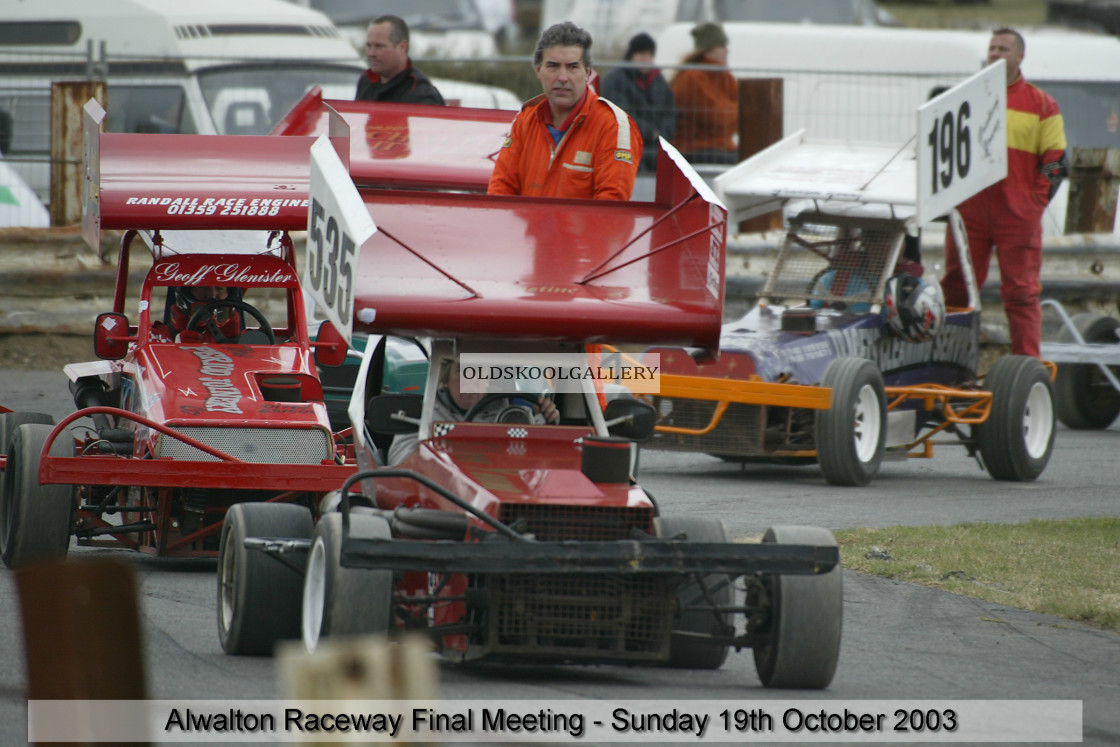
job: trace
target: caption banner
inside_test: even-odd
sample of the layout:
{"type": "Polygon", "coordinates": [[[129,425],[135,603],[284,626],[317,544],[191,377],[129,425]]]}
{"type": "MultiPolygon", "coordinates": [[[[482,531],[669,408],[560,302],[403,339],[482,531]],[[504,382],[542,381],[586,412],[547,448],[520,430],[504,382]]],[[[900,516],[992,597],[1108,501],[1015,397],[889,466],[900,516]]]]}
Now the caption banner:
{"type": "Polygon", "coordinates": [[[80,741],[233,742],[347,742],[352,741],[470,743],[626,743],[680,739],[698,743],[761,742],[1078,742],[1082,740],[1082,701],[1003,700],[967,701],[616,701],[586,700],[554,701],[546,706],[534,701],[169,701],[35,701],[28,702],[28,742],[80,741]]]}

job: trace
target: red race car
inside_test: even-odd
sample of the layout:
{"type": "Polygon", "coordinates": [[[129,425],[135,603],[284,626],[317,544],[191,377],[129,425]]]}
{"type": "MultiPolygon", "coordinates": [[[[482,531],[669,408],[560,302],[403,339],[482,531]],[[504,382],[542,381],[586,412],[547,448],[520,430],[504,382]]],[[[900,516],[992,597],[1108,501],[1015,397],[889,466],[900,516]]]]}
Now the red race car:
{"type": "Polygon", "coordinates": [[[316,133],[353,128],[365,145],[353,149],[344,137],[334,142],[346,155],[355,182],[366,185],[484,190],[491,166],[489,155],[514,113],[463,109],[470,129],[455,141],[457,165],[449,170],[439,122],[442,108],[392,104],[370,124],[369,103],[325,102],[313,88],[280,126],[285,137],[98,133],[104,113],[95,102],[87,106],[86,143],[88,174],[82,232],[90,246],[101,248],[101,229],[123,230],[113,307],[94,324],[97,361],[66,366],[78,411],[56,426],[47,414],[0,412],[0,458],[4,467],[0,516],[0,550],[10,568],[38,558],[65,556],[72,535],[82,544],[113,543],[161,556],[215,556],[226,511],[234,503],[248,501],[290,503],[306,513],[356,469],[348,432],[332,433],[318,367],[342,363],[348,347],[335,326],[326,322],[312,335],[291,232],[308,228],[309,153],[316,133]],[[152,262],[137,290],[129,271],[138,246],[152,262]],[[128,300],[137,301],[135,323],[125,314],[128,300]],[[408,148],[409,125],[417,129],[408,148]]]}
{"type": "Polygon", "coordinates": [[[100,360],[66,366],[77,411],[56,425],[44,414],[5,412],[0,418],[3,459],[0,534],[3,562],[13,568],[36,559],[65,556],[72,536],[81,544],[114,544],[161,556],[216,556],[223,518],[231,505],[248,500],[290,503],[306,511],[356,470],[351,446],[331,430],[313,355],[337,364],[347,352],[341,336],[327,323],[312,342],[290,232],[306,227],[308,138],[99,134],[93,109],[86,130],[93,174],[84,225],[91,246],[100,247],[100,229],[123,229],[113,309],[99,315],[94,325],[94,351],[100,360]],[[138,253],[152,261],[136,288],[131,269],[138,253]],[[233,176],[222,167],[233,158],[243,168],[233,176]],[[125,312],[128,301],[135,303],[132,320],[125,312]]]}
{"type": "MultiPolygon", "coordinates": [[[[719,518],[662,515],[654,498],[637,483],[638,442],[651,436],[655,415],[649,405],[591,379],[544,370],[560,359],[583,371],[593,369],[598,343],[688,345],[717,350],[723,302],[726,212],[694,171],[665,143],[654,202],[626,202],[506,197],[429,190],[357,189],[350,178],[312,180],[308,256],[324,258],[334,276],[354,278],[353,322],[356,333],[430,337],[431,363],[423,395],[382,395],[379,345],[368,345],[349,407],[358,471],[312,513],[298,507],[259,502],[234,505],[223,530],[218,576],[218,629],[223,650],[233,654],[270,654],[277,640],[299,637],[312,650],[326,637],[421,630],[451,660],[497,659],[589,663],[610,662],[718,669],[730,649],[752,648],[762,683],[776,687],[827,687],[835,671],[841,634],[842,592],[838,549],[830,531],[813,527],[774,527],[761,543],[731,543],[719,518]],[[457,416],[445,408],[455,363],[462,378],[472,355],[500,355],[522,367],[511,390],[492,391],[457,416]],[[355,227],[372,219],[378,230],[370,237],[355,227]],[[395,436],[387,450],[380,436],[395,436]]],[[[444,109],[443,142],[455,142],[457,109],[444,109]]],[[[334,155],[316,145],[313,163],[334,155]]]]}

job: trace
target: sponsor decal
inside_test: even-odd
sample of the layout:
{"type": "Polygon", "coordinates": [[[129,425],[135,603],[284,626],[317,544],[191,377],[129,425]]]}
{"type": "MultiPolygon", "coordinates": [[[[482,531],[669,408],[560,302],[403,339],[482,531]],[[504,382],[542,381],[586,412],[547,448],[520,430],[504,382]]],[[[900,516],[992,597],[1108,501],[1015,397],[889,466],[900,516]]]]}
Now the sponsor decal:
{"type": "Polygon", "coordinates": [[[978,345],[976,336],[970,326],[949,325],[935,339],[919,343],[911,343],[877,329],[850,329],[828,332],[828,338],[834,349],[836,356],[865,358],[872,361],[884,373],[930,364],[949,364],[970,370],[978,356],[978,345]]]}
{"type": "Polygon", "coordinates": [[[240,390],[233,384],[231,377],[233,370],[233,359],[223,353],[208,346],[181,348],[189,350],[200,359],[200,375],[199,381],[205,388],[209,395],[205,404],[206,411],[238,414],[242,413],[239,403],[242,397],[240,390]]]}
{"type": "Polygon", "coordinates": [[[633,164],[632,152],[625,150],[616,150],[614,154],[615,160],[623,162],[633,164]]]}
{"type": "Polygon", "coordinates": [[[410,135],[408,126],[379,122],[366,126],[366,138],[369,149],[370,156],[374,158],[403,158],[410,155],[410,135]]]}
{"type": "Polygon", "coordinates": [[[309,403],[281,403],[267,402],[260,405],[260,414],[283,415],[305,415],[313,406],[309,403]]]}
{"type": "Polygon", "coordinates": [[[511,146],[512,142],[512,138],[507,136],[504,140],[503,143],[501,147],[504,148],[508,148],[511,146]]]}
{"type": "Polygon", "coordinates": [[[592,153],[587,151],[576,151],[574,158],[574,163],[584,165],[592,165],[592,153]]]}
{"type": "Polygon", "coordinates": [[[260,270],[251,265],[244,265],[237,263],[214,265],[201,265],[194,269],[184,270],[179,262],[168,261],[158,263],[152,268],[157,283],[181,286],[223,286],[272,285],[291,284],[296,282],[295,274],[285,269],[260,270]]]}
{"type": "Polygon", "coordinates": [[[724,223],[720,222],[713,226],[710,232],[709,253],[708,259],[706,288],[711,296],[718,299],[720,290],[721,251],[724,243],[723,236],[724,223]]]}
{"type": "Polygon", "coordinates": [[[166,215],[210,215],[250,217],[255,216],[277,216],[283,208],[289,208],[293,211],[306,211],[310,203],[308,198],[235,198],[161,197],[144,197],[134,196],[125,199],[125,205],[166,207],[166,215]]]}

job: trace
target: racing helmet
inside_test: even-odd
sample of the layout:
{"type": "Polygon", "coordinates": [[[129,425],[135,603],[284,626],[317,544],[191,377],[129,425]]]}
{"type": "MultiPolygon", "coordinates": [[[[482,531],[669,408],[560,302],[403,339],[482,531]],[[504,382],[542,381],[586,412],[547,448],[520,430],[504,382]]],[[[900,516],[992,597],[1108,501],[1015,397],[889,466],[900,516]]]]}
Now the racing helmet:
{"type": "Polygon", "coordinates": [[[898,272],[887,281],[884,315],[887,327],[895,334],[907,341],[916,343],[931,339],[939,333],[943,325],[946,311],[944,295],[936,278],[919,278],[906,272],[898,272]]]}
{"type": "MultiPolygon", "coordinates": [[[[168,288],[174,301],[171,307],[171,325],[180,332],[185,330],[187,324],[194,312],[211,302],[221,294],[209,294],[205,291],[199,292],[197,288],[190,286],[168,288]],[[199,297],[204,295],[210,295],[213,297],[199,297]]],[[[229,307],[224,307],[216,310],[215,314],[218,324],[224,328],[229,324],[233,310],[229,307]]],[[[230,289],[222,289],[227,292],[221,298],[235,298],[230,289]]]]}
{"type": "MultiPolygon", "coordinates": [[[[869,299],[872,293],[872,285],[864,275],[854,270],[839,268],[830,268],[815,281],[813,289],[813,296],[832,296],[836,295],[848,297],[869,299]]],[[[812,298],[809,305],[815,309],[830,307],[840,309],[847,308],[854,312],[861,313],[869,311],[871,307],[871,302],[857,302],[853,303],[832,301],[822,298],[812,298]]]]}

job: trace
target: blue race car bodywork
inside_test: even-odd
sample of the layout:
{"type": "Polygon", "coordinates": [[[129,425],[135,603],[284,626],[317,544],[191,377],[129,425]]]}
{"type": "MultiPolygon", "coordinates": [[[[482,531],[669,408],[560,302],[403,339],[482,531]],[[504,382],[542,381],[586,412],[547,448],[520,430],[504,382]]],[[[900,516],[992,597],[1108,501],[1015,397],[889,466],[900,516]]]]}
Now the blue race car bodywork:
{"type": "Polygon", "coordinates": [[[998,479],[1034,480],[1046,465],[1052,447],[1054,422],[1050,375],[1037,359],[1006,355],[985,378],[979,375],[980,311],[970,307],[942,309],[935,333],[923,339],[908,339],[886,323],[884,309],[896,301],[887,293],[891,276],[903,269],[920,274],[920,266],[900,259],[907,224],[902,219],[806,212],[794,217],[756,308],[722,329],[719,360],[703,360],[703,351],[683,348],[648,348],[643,356],[660,355],[662,391],[653,398],[660,419],[652,448],[703,452],[734,461],[818,462],[830,483],[863,486],[874,477],[885,455],[931,457],[934,436],[953,435],[998,479]]]}

